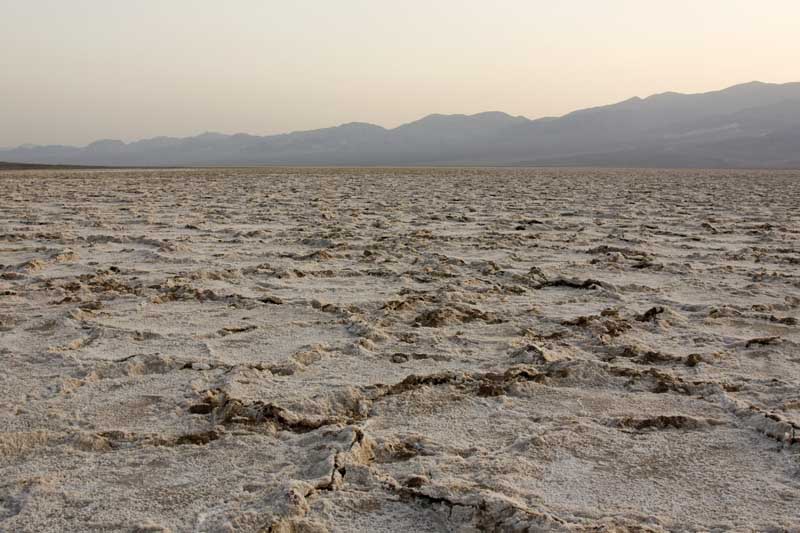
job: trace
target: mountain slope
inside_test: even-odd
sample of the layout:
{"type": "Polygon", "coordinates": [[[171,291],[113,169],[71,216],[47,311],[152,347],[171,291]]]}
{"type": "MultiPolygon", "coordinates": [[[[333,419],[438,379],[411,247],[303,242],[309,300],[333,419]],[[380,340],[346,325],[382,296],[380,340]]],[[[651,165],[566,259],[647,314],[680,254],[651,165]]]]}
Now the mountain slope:
{"type": "Polygon", "coordinates": [[[270,136],[207,134],[186,138],[157,137],[126,144],[115,140],[101,140],[82,148],[62,146],[25,146],[0,152],[1,160],[46,164],[115,165],[423,165],[450,164],[668,166],[775,167],[797,166],[800,156],[800,83],[776,84],[752,82],[713,92],[698,94],[663,93],[643,98],[636,97],[614,104],[576,111],[560,117],[532,120],[496,112],[467,115],[431,115],[390,130],[367,123],[350,123],[335,127],[270,136]]]}

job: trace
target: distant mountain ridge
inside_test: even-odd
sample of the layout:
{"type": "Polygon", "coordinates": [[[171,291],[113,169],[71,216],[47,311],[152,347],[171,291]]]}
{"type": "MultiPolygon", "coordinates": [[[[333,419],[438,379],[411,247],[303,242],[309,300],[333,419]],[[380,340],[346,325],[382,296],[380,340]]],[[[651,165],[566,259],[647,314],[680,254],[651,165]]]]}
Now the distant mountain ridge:
{"type": "Polygon", "coordinates": [[[390,129],[367,123],[349,123],[329,128],[267,136],[209,133],[187,138],[159,137],[128,143],[112,139],[99,140],[84,147],[27,145],[0,151],[0,160],[24,163],[116,166],[327,165],[478,165],[561,166],[572,165],[605,166],[758,168],[800,168],[800,83],[775,84],[752,82],[710,92],[697,94],[663,93],[643,98],[636,97],[610,105],[575,111],[563,116],[532,120],[499,112],[488,112],[471,115],[433,115],[390,129]]]}

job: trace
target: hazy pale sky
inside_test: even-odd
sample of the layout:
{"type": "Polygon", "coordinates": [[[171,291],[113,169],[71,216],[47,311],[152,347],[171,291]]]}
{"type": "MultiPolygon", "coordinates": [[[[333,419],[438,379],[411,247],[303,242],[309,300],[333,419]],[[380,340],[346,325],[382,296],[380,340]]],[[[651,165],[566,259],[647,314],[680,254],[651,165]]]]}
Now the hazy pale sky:
{"type": "Polygon", "coordinates": [[[474,113],[493,109],[533,118],[665,91],[702,92],[754,80],[773,82],[800,81],[800,0],[403,0],[229,0],[0,0],[0,146],[34,143],[84,144],[103,137],[130,140],[159,135],[185,136],[210,131],[268,134],[362,121],[393,127],[431,113],[474,113]]]}

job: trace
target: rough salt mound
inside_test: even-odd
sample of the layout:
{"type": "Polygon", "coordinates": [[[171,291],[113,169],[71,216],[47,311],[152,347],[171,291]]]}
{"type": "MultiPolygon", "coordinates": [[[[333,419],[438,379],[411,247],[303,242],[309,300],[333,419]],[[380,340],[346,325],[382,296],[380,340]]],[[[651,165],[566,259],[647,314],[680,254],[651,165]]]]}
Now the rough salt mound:
{"type": "Polygon", "coordinates": [[[256,532],[471,531],[797,531],[800,515],[800,184],[795,173],[473,169],[223,170],[200,171],[6,171],[0,178],[0,386],[5,393],[0,422],[0,531],[256,532]]]}

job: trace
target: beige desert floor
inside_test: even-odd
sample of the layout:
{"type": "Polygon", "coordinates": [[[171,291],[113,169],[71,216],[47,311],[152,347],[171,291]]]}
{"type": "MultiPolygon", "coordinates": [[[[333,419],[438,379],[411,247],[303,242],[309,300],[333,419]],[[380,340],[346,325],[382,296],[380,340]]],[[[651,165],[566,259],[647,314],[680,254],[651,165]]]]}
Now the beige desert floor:
{"type": "Polygon", "coordinates": [[[217,531],[330,532],[391,531],[800,531],[800,172],[411,169],[178,170],[0,172],[0,531],[217,531]]]}

